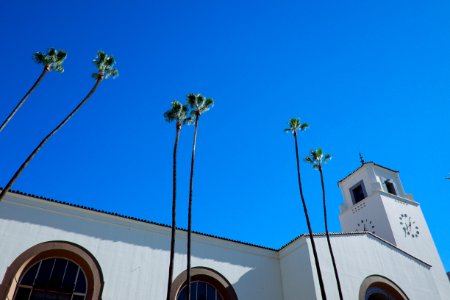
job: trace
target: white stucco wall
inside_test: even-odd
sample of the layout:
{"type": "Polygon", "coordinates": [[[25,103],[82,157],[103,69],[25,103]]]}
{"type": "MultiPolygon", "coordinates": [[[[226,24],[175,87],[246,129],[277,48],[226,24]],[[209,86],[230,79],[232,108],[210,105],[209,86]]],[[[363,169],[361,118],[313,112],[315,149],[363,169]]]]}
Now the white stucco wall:
{"type": "MultiPolygon", "coordinates": [[[[18,255],[35,245],[43,242],[55,240],[65,240],[78,244],[92,253],[98,261],[104,274],[104,282],[103,299],[166,299],[167,273],[169,260],[170,230],[164,227],[130,220],[22,196],[9,196],[0,205],[0,237],[2,252],[0,263],[0,280],[3,280],[6,269],[18,255]]],[[[233,286],[239,299],[282,299],[282,291],[279,265],[277,252],[194,234],[192,242],[192,267],[201,266],[212,268],[222,274],[233,286]]],[[[185,269],[186,258],[185,251],[186,238],[184,233],[179,233],[177,240],[177,252],[175,257],[174,278],[185,269]]]]}
{"type": "MultiPolygon", "coordinates": [[[[54,240],[63,240],[75,243],[87,249],[98,261],[104,276],[103,299],[164,299],[166,294],[170,239],[170,228],[131,220],[119,217],[19,195],[9,195],[0,205],[0,237],[1,245],[0,268],[0,282],[7,268],[22,252],[37,244],[54,240]]],[[[320,292],[309,238],[301,237],[279,251],[271,250],[216,238],[193,234],[192,265],[211,268],[223,275],[232,285],[240,300],[269,300],[320,299],[320,292]]],[[[332,243],[341,280],[345,300],[358,299],[359,290],[364,279],[371,275],[381,275],[393,281],[412,299],[449,299],[438,294],[437,283],[428,265],[376,237],[366,234],[332,235],[332,243]]],[[[326,291],[329,299],[339,299],[334,274],[325,236],[315,236],[326,291]]],[[[185,250],[186,234],[180,231],[177,236],[177,249],[175,259],[174,278],[185,270],[186,256],[185,250]]]]}
{"type": "Polygon", "coordinates": [[[310,251],[305,239],[303,238],[298,239],[288,246],[280,251],[280,261],[284,300],[311,299],[316,299],[318,294],[320,300],[320,287],[315,285],[313,277],[316,273],[312,255],[310,257],[310,251]]]}
{"type": "Polygon", "coordinates": [[[441,259],[424,216],[420,207],[417,203],[401,200],[388,195],[380,195],[381,200],[385,209],[394,237],[395,243],[398,247],[413,255],[418,257],[431,265],[434,278],[443,299],[450,299],[450,284],[441,259]],[[415,226],[417,226],[419,232],[418,236],[414,238],[410,235],[405,234],[399,218],[403,214],[408,216],[401,221],[408,222],[411,217],[413,233],[416,231],[415,226]]]}
{"type": "Polygon", "coordinates": [[[431,271],[442,299],[450,299],[450,284],[438,252],[418,202],[414,201],[412,195],[405,192],[398,173],[368,162],[355,172],[339,183],[344,199],[339,217],[343,232],[361,230],[361,226],[356,225],[364,220],[376,227],[367,229],[405,251],[432,265],[431,271]],[[351,188],[360,181],[363,181],[368,196],[358,203],[353,204],[350,192],[351,188]],[[413,233],[417,232],[414,226],[418,226],[419,235],[414,237],[405,233],[400,222],[408,222],[411,217],[413,233]],[[388,193],[385,181],[390,180],[395,187],[396,195],[388,193]],[[402,218],[405,214],[407,217],[402,218]]]}
{"type": "MultiPolygon", "coordinates": [[[[361,285],[365,278],[372,275],[379,275],[387,278],[396,283],[406,294],[411,299],[448,299],[440,297],[429,266],[409,256],[401,251],[370,235],[360,234],[356,235],[332,236],[331,241],[340,279],[344,300],[357,300],[361,285]]],[[[301,282],[305,277],[295,273],[295,265],[302,264],[300,259],[288,259],[294,256],[309,256],[305,252],[305,247],[294,245],[296,253],[291,253],[285,256],[281,254],[281,266],[285,299],[316,299],[309,289],[310,281],[301,282]],[[285,284],[286,275],[291,275],[290,284],[285,284]],[[288,264],[288,269],[284,268],[288,264]],[[291,273],[286,273],[287,269],[291,273]]],[[[339,299],[334,273],[325,236],[316,236],[314,240],[316,245],[326,292],[329,299],[339,299]]],[[[320,295],[318,280],[313,268],[316,295],[320,295]]],[[[304,237],[297,243],[310,245],[309,238],[304,237]]],[[[312,249],[308,247],[312,264],[312,249]]],[[[283,248],[281,253],[290,251],[283,248]]],[[[310,272],[309,267],[303,270],[310,272]]]]}

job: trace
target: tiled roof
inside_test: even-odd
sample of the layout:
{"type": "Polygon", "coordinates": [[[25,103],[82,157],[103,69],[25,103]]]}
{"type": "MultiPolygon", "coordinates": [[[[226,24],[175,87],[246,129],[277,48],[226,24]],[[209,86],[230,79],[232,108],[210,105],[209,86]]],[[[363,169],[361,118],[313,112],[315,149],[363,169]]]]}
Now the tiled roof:
{"type": "Polygon", "coordinates": [[[399,171],[388,168],[378,164],[371,161],[370,162],[366,162],[349,174],[339,181],[338,182],[338,186],[339,184],[339,183],[345,180],[352,175],[362,168],[364,166],[367,164],[372,164],[379,167],[387,170],[392,172],[399,173],[399,171]]]}
{"type": "MultiPolygon", "coordinates": [[[[86,210],[100,213],[135,221],[167,228],[171,228],[169,225],[124,215],[117,213],[106,211],[62,201],[57,200],[15,190],[9,192],[50,202],[78,208],[86,210]]],[[[191,231],[194,233],[202,236],[214,238],[257,248],[278,252],[284,249],[296,241],[304,237],[308,237],[310,234],[302,234],[293,239],[278,249],[241,241],[218,236],[195,231],[191,231]]],[[[393,244],[367,231],[359,232],[330,232],[329,236],[339,236],[362,235],[368,235],[383,242],[384,243],[389,245],[408,256],[430,267],[430,265],[418,258],[399,248],[393,244]]],[[[317,237],[326,236],[326,233],[316,233],[312,236],[317,237]]],[[[177,229],[186,232],[186,229],[177,227],[177,229]]]]}

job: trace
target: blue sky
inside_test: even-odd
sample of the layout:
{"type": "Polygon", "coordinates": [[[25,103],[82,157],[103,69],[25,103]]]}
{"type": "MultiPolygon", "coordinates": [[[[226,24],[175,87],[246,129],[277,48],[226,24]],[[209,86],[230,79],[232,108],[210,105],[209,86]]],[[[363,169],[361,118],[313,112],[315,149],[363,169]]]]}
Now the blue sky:
{"type": "MultiPolygon", "coordinates": [[[[450,270],[450,246],[448,216],[450,209],[450,181],[444,179],[450,171],[450,124],[450,3],[443,1],[338,1],[115,1],[82,1],[53,4],[33,1],[2,1],[0,5],[0,34],[2,65],[0,116],[4,117],[31,85],[42,69],[31,61],[32,53],[54,47],[68,51],[64,74],[49,74],[0,137],[1,168],[0,181],[2,186],[37,143],[87,92],[94,83],[89,74],[95,71],[91,61],[100,48],[117,58],[120,78],[103,82],[90,101],[39,153],[12,189],[170,224],[172,151],[175,128],[163,120],[163,113],[174,98],[184,102],[187,92],[201,93],[216,100],[216,106],[201,119],[197,149],[193,228],[198,231],[277,248],[307,230],[298,195],[292,137],[282,132],[290,117],[299,117],[312,126],[300,138],[302,158],[311,149],[320,146],[334,158],[324,169],[331,231],[339,231],[338,212],[342,197],[336,183],[359,166],[358,152],[363,152],[365,159],[400,171],[404,187],[420,203],[446,268],[450,270]]],[[[179,151],[178,224],[186,228],[189,164],[193,128],[182,128],[179,151]]],[[[318,173],[303,165],[305,192],[315,232],[323,231],[318,173]]]]}

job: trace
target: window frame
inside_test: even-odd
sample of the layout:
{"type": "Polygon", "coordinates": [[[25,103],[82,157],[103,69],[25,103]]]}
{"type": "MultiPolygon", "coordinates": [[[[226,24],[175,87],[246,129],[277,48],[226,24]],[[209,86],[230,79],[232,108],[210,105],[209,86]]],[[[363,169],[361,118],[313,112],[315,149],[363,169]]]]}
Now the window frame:
{"type": "Polygon", "coordinates": [[[365,188],[364,181],[362,180],[360,180],[349,189],[353,204],[356,204],[362,201],[368,197],[366,196],[368,196],[365,188]],[[355,189],[359,187],[360,185],[362,190],[362,191],[364,195],[364,198],[360,199],[362,200],[356,201],[353,191],[354,192],[355,189]]]}
{"type": "Polygon", "coordinates": [[[51,241],[35,245],[18,256],[7,269],[0,287],[0,299],[13,299],[22,275],[32,266],[39,261],[49,258],[56,257],[70,260],[77,264],[85,273],[87,284],[87,288],[86,299],[101,299],[104,282],[101,268],[94,256],[84,248],[76,244],[65,241],[51,241]]]}
{"type": "Polygon", "coordinates": [[[364,279],[361,285],[358,300],[366,300],[368,292],[376,288],[381,290],[387,293],[395,299],[398,300],[409,300],[409,299],[402,289],[394,282],[386,277],[379,275],[370,275],[364,279]]]}
{"type": "MultiPolygon", "coordinates": [[[[238,300],[237,295],[232,286],[230,282],[222,275],[216,271],[212,269],[204,267],[195,267],[191,269],[191,281],[202,281],[207,283],[213,286],[217,290],[224,300],[238,300]]],[[[185,270],[176,277],[172,284],[172,287],[170,293],[170,299],[175,300],[182,288],[186,285],[187,281],[187,270],[185,270]]]]}
{"type": "Polygon", "coordinates": [[[387,192],[390,194],[394,195],[398,195],[398,193],[396,187],[394,183],[391,179],[387,179],[389,180],[385,180],[384,183],[386,187],[387,192]]]}

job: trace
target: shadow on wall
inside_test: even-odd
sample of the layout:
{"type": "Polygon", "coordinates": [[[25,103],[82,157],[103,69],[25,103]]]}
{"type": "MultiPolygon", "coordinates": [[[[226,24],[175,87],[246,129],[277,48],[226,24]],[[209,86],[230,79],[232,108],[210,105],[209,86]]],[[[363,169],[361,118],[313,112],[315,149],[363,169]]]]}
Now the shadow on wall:
{"type": "MultiPolygon", "coordinates": [[[[65,207],[58,204],[49,203],[39,204],[39,207],[27,205],[28,200],[1,201],[0,206],[0,220],[11,220],[0,227],[0,237],[11,234],[18,236],[25,234],[37,243],[49,240],[66,240],[76,243],[82,241],[84,236],[97,239],[99,244],[105,241],[128,244],[145,247],[157,250],[170,251],[170,228],[163,226],[136,221],[114,216],[92,212],[70,207],[65,207]]],[[[206,259],[230,263],[234,265],[246,266],[250,269],[254,267],[249,264],[247,255],[236,255],[235,243],[194,234],[193,239],[193,255],[206,259]],[[214,251],[214,249],[220,250],[225,248],[231,251],[214,251]]],[[[186,232],[178,229],[177,234],[176,253],[185,255],[186,232]]],[[[251,247],[243,245],[242,247],[251,247]]]]}
{"type": "Polygon", "coordinates": [[[279,299],[283,299],[282,293],[281,280],[279,277],[257,269],[252,269],[245,273],[237,282],[233,284],[233,287],[237,293],[238,299],[265,299],[270,300],[279,299]]]}

